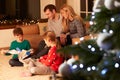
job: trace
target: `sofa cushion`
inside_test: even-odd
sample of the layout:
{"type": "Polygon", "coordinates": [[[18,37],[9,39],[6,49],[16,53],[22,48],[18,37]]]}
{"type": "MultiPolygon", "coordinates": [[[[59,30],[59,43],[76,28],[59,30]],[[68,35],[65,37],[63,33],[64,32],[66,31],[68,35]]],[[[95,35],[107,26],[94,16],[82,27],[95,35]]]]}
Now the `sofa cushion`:
{"type": "Polygon", "coordinates": [[[25,35],[29,35],[33,34],[31,35],[35,34],[39,34],[39,28],[37,24],[33,24],[29,25],[18,25],[15,27],[21,27],[23,31],[23,34],[25,35]]]}
{"type": "Polygon", "coordinates": [[[24,39],[28,40],[30,43],[32,48],[37,49],[39,42],[43,39],[41,38],[43,37],[38,34],[34,34],[30,35],[24,35],[24,39]]]}
{"type": "Polygon", "coordinates": [[[37,23],[37,24],[39,27],[40,32],[39,30],[40,34],[41,35],[42,35],[48,30],[47,23],[47,22],[43,23],[37,23]]]}

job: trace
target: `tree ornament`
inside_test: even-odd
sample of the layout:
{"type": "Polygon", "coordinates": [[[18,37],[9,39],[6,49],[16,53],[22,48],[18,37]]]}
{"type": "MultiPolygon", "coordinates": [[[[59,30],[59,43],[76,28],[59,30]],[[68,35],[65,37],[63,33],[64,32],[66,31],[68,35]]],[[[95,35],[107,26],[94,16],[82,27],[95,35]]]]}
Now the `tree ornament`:
{"type": "Polygon", "coordinates": [[[115,8],[114,3],[115,0],[105,0],[104,3],[105,7],[110,10],[114,9],[115,8]]]}
{"type": "Polygon", "coordinates": [[[58,70],[61,75],[62,73],[62,76],[69,78],[70,78],[70,76],[72,73],[69,63],[68,65],[66,61],[60,65],[58,70]]]}
{"type": "Polygon", "coordinates": [[[120,7],[120,0],[116,0],[114,3],[115,7],[120,7]]]}
{"type": "Polygon", "coordinates": [[[106,77],[107,74],[109,69],[107,68],[105,68],[100,71],[100,75],[103,77],[106,77]]]}
{"type": "Polygon", "coordinates": [[[75,61],[76,60],[72,57],[73,58],[70,58],[67,62],[68,65],[72,66],[72,65],[75,61]]]}
{"type": "Polygon", "coordinates": [[[93,7],[93,11],[96,12],[100,12],[101,11],[101,7],[104,6],[104,0],[96,0],[93,7]]]}
{"type": "Polygon", "coordinates": [[[97,42],[98,46],[104,50],[109,50],[111,48],[112,44],[110,41],[106,41],[104,42],[105,39],[111,36],[111,34],[107,33],[101,33],[98,35],[97,42]]]}
{"type": "Polygon", "coordinates": [[[119,49],[116,53],[116,57],[120,59],[120,51],[119,49]]]}
{"type": "Polygon", "coordinates": [[[101,7],[104,6],[108,9],[110,10],[114,9],[118,7],[120,7],[120,1],[118,0],[96,0],[93,7],[93,11],[96,12],[100,12],[101,11],[101,7]]]}

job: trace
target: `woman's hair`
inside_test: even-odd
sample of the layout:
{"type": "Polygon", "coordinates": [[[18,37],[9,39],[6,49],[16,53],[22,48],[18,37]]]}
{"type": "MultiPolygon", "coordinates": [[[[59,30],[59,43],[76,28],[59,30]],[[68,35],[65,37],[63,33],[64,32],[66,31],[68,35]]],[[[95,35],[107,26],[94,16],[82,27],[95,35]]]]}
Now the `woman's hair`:
{"type": "Polygon", "coordinates": [[[56,36],[54,32],[52,31],[48,31],[43,34],[43,39],[51,40],[51,41],[56,43],[57,49],[61,48],[60,43],[56,38],[56,36]]]}
{"type": "MultiPolygon", "coordinates": [[[[74,19],[76,19],[80,21],[81,23],[81,25],[82,23],[84,27],[84,24],[83,20],[80,16],[76,14],[74,10],[70,5],[65,4],[59,9],[65,11],[67,13],[74,19]]],[[[62,21],[62,23],[64,27],[63,29],[66,31],[68,31],[69,27],[68,29],[68,21],[70,20],[63,18],[62,21]]]]}
{"type": "Polygon", "coordinates": [[[19,27],[18,27],[14,29],[13,32],[14,35],[23,35],[23,30],[19,27]]]}

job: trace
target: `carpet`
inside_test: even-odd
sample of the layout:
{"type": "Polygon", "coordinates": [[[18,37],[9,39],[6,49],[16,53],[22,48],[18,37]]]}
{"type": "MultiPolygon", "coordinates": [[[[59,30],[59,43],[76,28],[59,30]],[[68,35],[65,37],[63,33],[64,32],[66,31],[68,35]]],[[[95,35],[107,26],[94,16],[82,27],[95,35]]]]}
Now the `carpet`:
{"type": "Polygon", "coordinates": [[[21,77],[20,74],[25,71],[25,67],[11,67],[8,63],[8,62],[11,57],[11,55],[9,56],[5,56],[7,55],[0,54],[0,80],[49,80],[50,75],[37,75],[29,77],[21,77]]]}

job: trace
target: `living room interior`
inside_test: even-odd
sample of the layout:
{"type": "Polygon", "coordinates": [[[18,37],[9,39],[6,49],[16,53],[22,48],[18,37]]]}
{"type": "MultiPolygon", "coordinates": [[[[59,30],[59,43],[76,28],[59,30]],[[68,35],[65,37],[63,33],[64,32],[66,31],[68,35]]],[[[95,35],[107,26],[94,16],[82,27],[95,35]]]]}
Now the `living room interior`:
{"type": "Polygon", "coordinates": [[[120,75],[119,77],[120,69],[120,42],[119,44],[120,36],[120,0],[0,0],[0,80],[120,80],[120,75]],[[73,56],[72,58],[74,58],[77,60],[73,62],[73,59],[66,61],[66,60],[61,64],[63,69],[59,70],[64,73],[61,73],[54,74],[48,75],[35,75],[27,77],[21,77],[20,74],[22,72],[27,68],[23,67],[11,67],[9,64],[9,60],[10,60],[12,56],[11,55],[9,56],[2,54],[3,49],[4,50],[9,49],[11,41],[15,40],[14,39],[12,32],[15,27],[21,27],[23,31],[24,37],[26,39],[29,41],[33,49],[36,49],[39,43],[42,39],[42,35],[47,31],[48,27],[48,20],[45,15],[43,10],[46,4],[53,4],[57,7],[58,13],[60,8],[63,4],[67,4],[71,6],[72,6],[76,13],[82,17],[85,21],[85,27],[87,31],[89,31],[88,35],[85,36],[80,38],[73,38],[72,41],[72,45],[68,46],[66,46],[58,51],[61,51],[64,55],[64,56],[69,54],[73,56]]]}
{"type": "MultiPolygon", "coordinates": [[[[14,36],[13,36],[12,32],[15,27],[21,27],[23,31],[25,40],[26,39],[29,40],[30,43],[33,49],[35,49],[37,48],[39,43],[42,39],[42,35],[46,32],[48,28],[47,27],[47,21],[48,21],[44,13],[43,8],[48,4],[52,4],[56,5],[58,11],[58,13],[60,8],[63,4],[67,4],[72,6],[76,13],[82,17],[84,19],[86,19],[90,14],[91,16],[93,6],[95,1],[96,0],[0,0],[0,51],[4,49],[9,49],[10,43],[14,40],[14,36]]],[[[12,56],[6,56],[2,54],[0,54],[0,80],[34,80],[51,80],[50,77],[52,75],[39,75],[31,77],[20,77],[19,74],[25,68],[21,67],[14,67],[14,68],[9,66],[8,62],[11,57],[12,56]]],[[[73,38],[72,44],[75,44],[76,42],[80,43],[80,39],[78,38],[74,39],[73,38]]],[[[90,25],[89,22],[86,21],[86,29],[87,31],[90,25]]],[[[86,36],[84,37],[86,40],[91,38],[91,36],[86,36]]],[[[58,80],[60,79],[55,79],[58,80]]]]}

